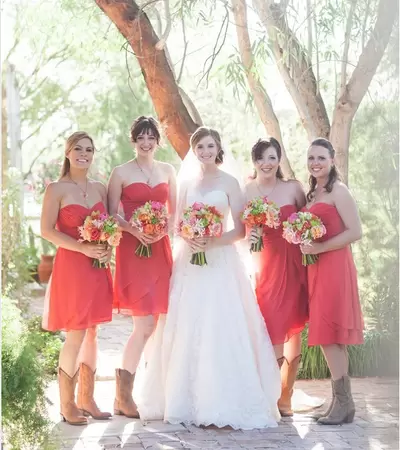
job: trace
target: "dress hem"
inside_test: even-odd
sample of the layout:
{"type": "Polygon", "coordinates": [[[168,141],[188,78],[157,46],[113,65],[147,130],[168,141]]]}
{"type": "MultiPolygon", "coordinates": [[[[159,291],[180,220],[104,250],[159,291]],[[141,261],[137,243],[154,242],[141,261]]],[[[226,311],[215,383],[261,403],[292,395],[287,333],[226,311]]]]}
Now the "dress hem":
{"type": "Polygon", "coordinates": [[[43,329],[50,332],[65,331],[63,332],[75,331],[86,330],[93,327],[104,323],[108,323],[112,321],[112,315],[111,317],[102,319],[100,319],[97,321],[92,322],[90,325],[86,325],[81,327],[67,327],[69,328],[61,327],[54,327],[42,326],[42,330],[43,329]]]}

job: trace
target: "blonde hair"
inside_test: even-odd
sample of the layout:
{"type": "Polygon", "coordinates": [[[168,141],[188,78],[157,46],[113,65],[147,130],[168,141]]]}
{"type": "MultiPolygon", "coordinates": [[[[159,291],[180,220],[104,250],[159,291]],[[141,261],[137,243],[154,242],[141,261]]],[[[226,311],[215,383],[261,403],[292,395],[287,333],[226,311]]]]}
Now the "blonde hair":
{"type": "Polygon", "coordinates": [[[76,144],[82,139],[86,138],[90,140],[92,144],[92,145],[94,149],[94,144],[93,140],[86,132],[82,131],[77,131],[72,134],[72,135],[67,138],[65,145],[65,156],[63,164],[61,170],[60,178],[61,178],[67,175],[70,171],[70,162],[67,156],[76,144]]]}

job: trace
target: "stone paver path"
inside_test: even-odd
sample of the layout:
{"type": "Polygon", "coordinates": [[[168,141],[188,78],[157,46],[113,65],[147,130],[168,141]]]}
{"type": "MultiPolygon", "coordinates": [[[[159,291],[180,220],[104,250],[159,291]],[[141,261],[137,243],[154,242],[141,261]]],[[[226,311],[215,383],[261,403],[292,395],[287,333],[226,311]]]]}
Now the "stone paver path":
{"type": "MultiPolygon", "coordinates": [[[[377,450],[399,450],[399,385],[398,380],[383,378],[353,379],[353,394],[356,402],[357,412],[354,423],[341,426],[320,426],[305,414],[297,414],[292,418],[283,419],[277,428],[263,430],[241,431],[206,429],[165,424],[161,421],[145,423],[140,421],[117,416],[106,422],[90,420],[89,425],[84,427],[76,427],[60,422],[58,389],[55,381],[48,387],[49,414],[54,424],[52,435],[57,442],[57,449],[92,450],[124,448],[128,449],[168,450],[179,449],[224,449],[228,450],[245,449],[278,449],[282,450],[301,449],[315,450],[334,449],[377,450]]],[[[96,389],[96,399],[103,410],[112,411],[115,388],[115,368],[119,366],[122,349],[132,329],[132,320],[128,317],[114,316],[113,321],[100,327],[99,334],[99,353],[96,389]]],[[[330,380],[314,380],[312,381],[298,381],[295,386],[309,395],[324,398],[330,395],[330,380]]],[[[41,315],[43,302],[40,294],[32,301],[31,312],[41,315]]]]}
{"type": "MultiPolygon", "coordinates": [[[[212,450],[279,449],[283,450],[302,449],[314,450],[335,449],[371,450],[386,449],[394,450],[399,449],[398,408],[398,380],[370,378],[353,380],[353,388],[357,409],[357,413],[354,423],[341,426],[321,426],[305,415],[298,414],[291,418],[282,419],[278,427],[264,430],[244,431],[205,429],[165,424],[160,421],[144,423],[140,421],[117,416],[106,422],[90,420],[89,426],[75,427],[59,421],[59,408],[57,386],[54,382],[49,388],[48,394],[53,404],[49,409],[50,416],[54,421],[53,437],[58,440],[57,447],[64,450],[93,449],[143,449],[154,450],[192,449],[212,450]]],[[[96,385],[96,398],[101,408],[112,412],[115,381],[99,381],[96,385]]],[[[308,394],[323,397],[330,390],[330,383],[327,379],[313,381],[298,381],[297,386],[308,394]]]]}

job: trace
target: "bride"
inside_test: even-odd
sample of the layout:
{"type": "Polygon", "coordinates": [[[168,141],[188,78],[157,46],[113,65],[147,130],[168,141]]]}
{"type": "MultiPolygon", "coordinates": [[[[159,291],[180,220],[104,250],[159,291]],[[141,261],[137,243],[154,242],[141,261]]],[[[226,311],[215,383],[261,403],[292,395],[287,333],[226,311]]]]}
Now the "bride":
{"type": "Polygon", "coordinates": [[[162,419],[173,424],[181,423],[207,426],[212,425],[219,427],[230,426],[235,429],[250,429],[276,426],[280,418],[277,406],[281,388],[279,371],[270,339],[259,309],[245,268],[234,243],[244,238],[245,230],[239,216],[245,204],[237,178],[224,171],[224,155],[219,134],[213,129],[201,127],[191,136],[191,150],[183,162],[179,177],[178,219],[185,207],[199,201],[214,206],[224,214],[224,232],[220,238],[201,238],[194,241],[186,241],[177,237],[174,247],[174,264],[171,282],[168,314],[159,318],[146,366],[139,371],[134,393],[141,418],[145,420],[162,419]],[[205,250],[208,264],[204,266],[191,265],[190,254],[205,250]],[[228,215],[234,225],[228,230],[228,215]]]}

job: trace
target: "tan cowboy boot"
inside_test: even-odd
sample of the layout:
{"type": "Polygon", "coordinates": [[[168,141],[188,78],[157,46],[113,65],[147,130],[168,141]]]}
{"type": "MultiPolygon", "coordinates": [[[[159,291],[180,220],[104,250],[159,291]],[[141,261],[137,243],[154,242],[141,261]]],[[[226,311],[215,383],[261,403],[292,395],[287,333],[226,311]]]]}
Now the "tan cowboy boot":
{"type": "Polygon", "coordinates": [[[116,369],[116,395],[114,403],[114,415],[123,415],[130,418],[140,418],[136,405],[132,397],[133,385],[134,385],[135,373],[133,374],[126,370],[122,369],[116,369]]]}
{"type": "Polygon", "coordinates": [[[286,358],[283,362],[281,369],[281,374],[282,390],[280,399],[278,401],[278,406],[280,413],[282,417],[289,417],[293,416],[293,412],[291,403],[291,399],[293,394],[293,389],[295,381],[297,376],[297,372],[300,362],[301,358],[301,354],[296,357],[289,363],[286,358]]]}
{"type": "Polygon", "coordinates": [[[333,406],[335,393],[334,394],[333,381],[331,378],[331,383],[332,395],[331,402],[328,408],[325,412],[317,413],[311,415],[311,418],[317,420],[323,417],[325,417],[329,415],[331,411],[333,406]]]}
{"type": "Polygon", "coordinates": [[[352,397],[350,379],[347,375],[341,378],[333,381],[334,399],[332,408],[328,415],[319,419],[317,423],[324,425],[338,425],[344,423],[350,423],[353,421],[355,413],[355,405],[352,397]]]}
{"type": "Polygon", "coordinates": [[[82,415],[79,410],[75,402],[75,388],[78,376],[79,369],[76,373],[72,378],[65,372],[59,367],[58,374],[58,378],[60,397],[60,403],[61,415],[64,421],[72,425],[87,425],[87,418],[82,415]]]}
{"type": "Polygon", "coordinates": [[[101,412],[98,407],[94,399],[95,372],[93,372],[91,368],[85,364],[81,362],[80,367],[78,383],[78,395],[77,406],[82,412],[84,416],[91,416],[97,420],[106,420],[111,418],[111,413],[107,412],[101,412]]]}

